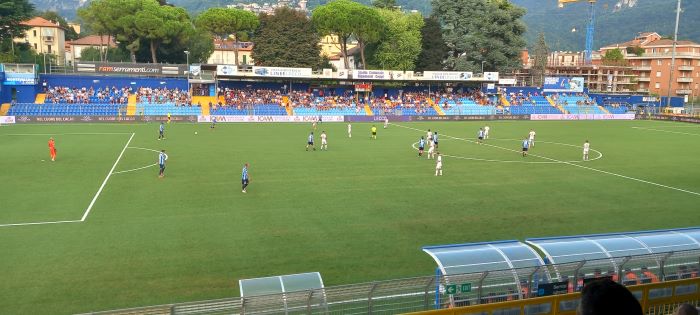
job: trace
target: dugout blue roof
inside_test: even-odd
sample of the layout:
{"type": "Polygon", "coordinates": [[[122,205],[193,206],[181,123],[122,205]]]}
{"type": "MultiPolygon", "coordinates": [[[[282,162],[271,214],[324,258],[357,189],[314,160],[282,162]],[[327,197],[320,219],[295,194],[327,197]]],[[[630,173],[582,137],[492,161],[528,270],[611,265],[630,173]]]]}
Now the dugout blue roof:
{"type": "Polygon", "coordinates": [[[423,251],[430,255],[433,258],[444,275],[450,275],[488,271],[503,270],[517,268],[531,267],[543,265],[543,261],[533,249],[525,244],[516,240],[510,240],[506,241],[479,243],[455,244],[451,245],[429,246],[423,247],[423,251]]]}
{"type": "Polygon", "coordinates": [[[525,241],[540,250],[545,254],[549,263],[559,264],[587,260],[623,257],[635,255],[656,254],[700,249],[700,227],[693,228],[670,230],[660,230],[640,232],[585,235],[565,237],[535,238],[528,239],[525,241]]]}

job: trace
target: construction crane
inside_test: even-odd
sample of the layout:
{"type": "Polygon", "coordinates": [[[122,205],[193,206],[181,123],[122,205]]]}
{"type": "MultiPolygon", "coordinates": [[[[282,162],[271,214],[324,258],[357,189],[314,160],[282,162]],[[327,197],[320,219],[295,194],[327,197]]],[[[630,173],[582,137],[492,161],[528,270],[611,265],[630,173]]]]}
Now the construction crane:
{"type": "Polygon", "coordinates": [[[563,8],[565,4],[570,3],[585,1],[589,2],[589,19],[587,27],[586,37],[585,52],[585,64],[591,64],[592,58],[593,41],[595,26],[594,27],[595,19],[595,4],[598,0],[558,0],[558,4],[560,8],[563,8]]]}

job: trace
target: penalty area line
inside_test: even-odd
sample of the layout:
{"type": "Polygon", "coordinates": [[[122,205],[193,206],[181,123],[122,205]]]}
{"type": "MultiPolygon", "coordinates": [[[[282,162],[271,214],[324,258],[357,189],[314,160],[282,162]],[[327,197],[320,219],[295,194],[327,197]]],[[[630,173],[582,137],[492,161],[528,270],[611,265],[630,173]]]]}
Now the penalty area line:
{"type": "Polygon", "coordinates": [[[65,223],[76,223],[83,222],[80,220],[66,220],[62,221],[56,221],[38,222],[22,223],[4,224],[0,224],[0,228],[1,227],[20,226],[35,225],[56,224],[65,223]]]}
{"type": "Polygon", "coordinates": [[[700,136],[700,134],[692,133],[681,132],[675,131],[664,130],[651,128],[637,127],[631,127],[631,128],[640,130],[644,130],[660,132],[676,134],[688,135],[695,136],[700,136]]]}
{"type": "Polygon", "coordinates": [[[133,138],[136,133],[132,133],[129,139],[125,145],[103,182],[95,195],[85,211],[80,221],[84,222],[89,214],[96,201],[100,195],[109,179],[113,174],[116,167],[123,155],[133,138]]]}
{"type": "MultiPolygon", "coordinates": [[[[680,188],[675,187],[653,182],[646,180],[633,177],[611,172],[590,167],[565,161],[562,161],[547,157],[529,153],[528,155],[539,158],[564,164],[605,174],[618,177],[664,188],[694,195],[700,196],[700,193],[680,188]]],[[[513,152],[520,153],[520,151],[515,150],[508,148],[492,145],[484,143],[485,145],[513,152]]],[[[459,139],[465,141],[474,143],[474,141],[464,139],[443,134],[444,136],[455,139],[459,139]]],[[[422,130],[415,128],[394,124],[395,125],[401,127],[418,131],[423,132],[422,130]]]]}

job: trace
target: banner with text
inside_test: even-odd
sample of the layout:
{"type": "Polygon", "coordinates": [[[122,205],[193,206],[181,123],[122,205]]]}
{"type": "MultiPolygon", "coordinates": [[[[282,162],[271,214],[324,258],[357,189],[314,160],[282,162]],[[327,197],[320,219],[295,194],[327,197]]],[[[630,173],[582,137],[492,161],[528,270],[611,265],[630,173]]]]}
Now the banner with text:
{"type": "Polygon", "coordinates": [[[484,72],[483,76],[485,81],[499,81],[499,73],[497,72],[484,72]]]}
{"type": "Polygon", "coordinates": [[[446,71],[423,71],[423,80],[436,81],[466,81],[472,79],[474,73],[470,72],[446,71]]]}
{"type": "Polygon", "coordinates": [[[11,85],[15,86],[26,85],[36,85],[38,81],[35,73],[23,73],[5,72],[4,85],[10,86],[11,85]]]}
{"type": "MultiPolygon", "coordinates": [[[[151,122],[159,122],[168,120],[168,116],[15,116],[15,123],[95,123],[128,123],[151,122]]],[[[171,122],[197,122],[197,116],[178,116],[171,116],[171,122]]]]}
{"type": "Polygon", "coordinates": [[[530,118],[532,120],[634,120],[636,115],[632,114],[532,114],[530,118]]]}
{"type": "Polygon", "coordinates": [[[238,74],[238,70],[237,66],[233,65],[217,65],[217,76],[233,76],[238,74]]]}
{"type": "Polygon", "coordinates": [[[0,116],[0,124],[15,124],[15,116],[0,116]]]}
{"type": "Polygon", "coordinates": [[[543,88],[543,92],[557,92],[578,93],[582,93],[584,86],[584,77],[546,77],[544,81],[543,88]]]}
{"type": "MultiPolygon", "coordinates": [[[[232,115],[211,115],[207,116],[197,116],[197,122],[205,122],[207,123],[212,122],[212,117],[216,118],[216,122],[227,123],[252,123],[256,122],[265,123],[298,123],[307,122],[309,123],[318,121],[318,116],[254,116],[232,115]]],[[[342,116],[322,116],[321,122],[344,122],[344,117],[342,116]]]]}
{"type": "Polygon", "coordinates": [[[267,67],[253,66],[253,72],[255,76],[266,77],[274,77],[297,78],[312,78],[312,68],[299,68],[277,67],[267,67]]]}
{"type": "Polygon", "coordinates": [[[352,70],[352,79],[371,80],[390,80],[391,78],[390,71],[380,70],[352,70]]]}

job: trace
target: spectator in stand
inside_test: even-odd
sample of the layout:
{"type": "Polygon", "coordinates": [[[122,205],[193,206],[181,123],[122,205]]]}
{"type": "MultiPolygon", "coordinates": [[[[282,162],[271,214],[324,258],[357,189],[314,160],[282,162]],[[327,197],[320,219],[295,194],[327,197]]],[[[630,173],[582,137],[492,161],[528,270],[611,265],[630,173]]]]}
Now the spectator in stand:
{"type": "Polygon", "coordinates": [[[581,301],[577,313],[579,315],[643,315],[641,306],[635,296],[623,286],[609,279],[602,279],[588,283],[583,289],[581,296],[581,301]]]}
{"type": "Polygon", "coordinates": [[[685,303],[678,306],[673,313],[673,315],[697,315],[699,314],[698,310],[695,306],[685,303]]]}
{"type": "Polygon", "coordinates": [[[623,284],[628,285],[634,285],[638,284],[638,280],[639,280],[637,276],[630,268],[626,268],[625,271],[623,279],[623,284]]]}
{"type": "Polygon", "coordinates": [[[650,279],[646,281],[648,281],[652,283],[656,283],[659,282],[659,278],[653,273],[645,266],[644,265],[641,269],[643,279],[650,279]]]}

